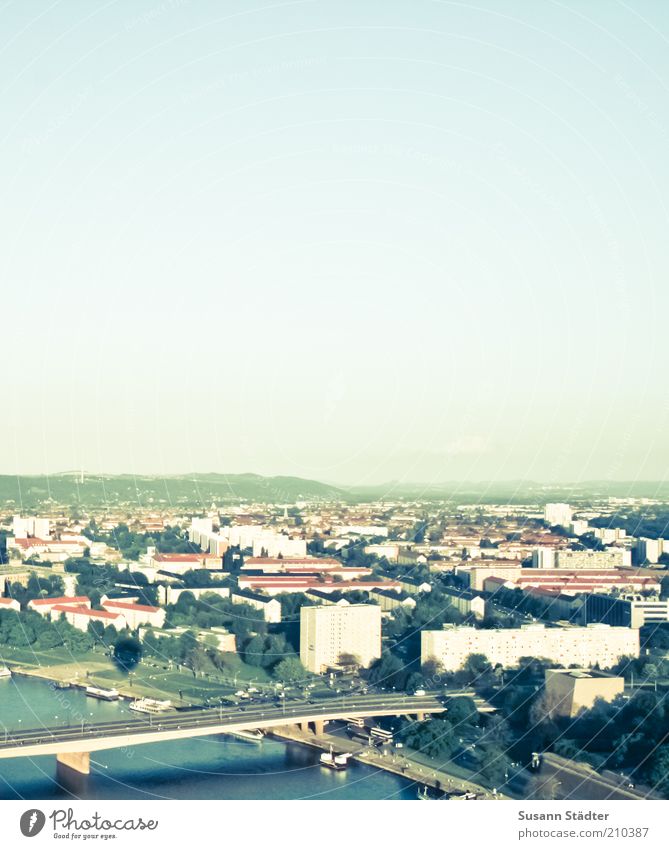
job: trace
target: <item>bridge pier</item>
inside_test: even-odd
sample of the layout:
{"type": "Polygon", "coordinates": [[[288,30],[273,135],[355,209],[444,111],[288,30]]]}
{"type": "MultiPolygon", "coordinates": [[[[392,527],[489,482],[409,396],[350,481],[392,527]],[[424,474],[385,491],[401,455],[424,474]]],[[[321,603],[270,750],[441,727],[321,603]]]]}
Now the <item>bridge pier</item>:
{"type": "Polygon", "coordinates": [[[324,733],[324,720],[320,719],[314,721],[313,726],[314,724],[314,732],[318,737],[324,733]]]}
{"type": "Polygon", "coordinates": [[[425,720],[425,712],[416,712],[416,719],[419,723],[425,720]]]}
{"type": "Polygon", "coordinates": [[[302,732],[309,733],[310,729],[308,721],[304,721],[299,723],[299,727],[302,732]]]}
{"type": "Polygon", "coordinates": [[[58,767],[65,767],[82,775],[86,775],[90,774],[90,754],[87,752],[76,752],[72,753],[62,752],[56,755],[58,767]]]}

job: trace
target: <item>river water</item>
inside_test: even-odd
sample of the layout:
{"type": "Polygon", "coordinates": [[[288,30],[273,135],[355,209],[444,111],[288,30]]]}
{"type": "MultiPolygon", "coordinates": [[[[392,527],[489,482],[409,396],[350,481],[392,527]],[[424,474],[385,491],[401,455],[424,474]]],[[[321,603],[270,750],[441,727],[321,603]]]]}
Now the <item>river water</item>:
{"type": "MultiPolygon", "coordinates": [[[[397,799],[416,799],[416,785],[400,777],[360,764],[351,764],[345,772],[334,772],[318,765],[319,752],[304,746],[266,738],[259,742],[249,742],[224,735],[213,735],[182,740],[91,753],[91,775],[65,787],[57,780],[55,756],[30,758],[0,759],[0,799],[397,799]]],[[[43,725],[62,725],[118,719],[129,712],[126,702],[105,702],[86,697],[80,689],[56,690],[49,683],[29,678],[0,679],[0,726],[9,729],[34,728],[43,725]]]]}

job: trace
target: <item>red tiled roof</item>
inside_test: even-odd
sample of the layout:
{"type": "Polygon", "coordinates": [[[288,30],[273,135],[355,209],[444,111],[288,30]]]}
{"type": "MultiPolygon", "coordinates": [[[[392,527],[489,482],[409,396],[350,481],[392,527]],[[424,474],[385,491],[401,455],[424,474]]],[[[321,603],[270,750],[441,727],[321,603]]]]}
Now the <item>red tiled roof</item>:
{"type": "Polygon", "coordinates": [[[154,560],[158,562],[199,562],[203,560],[206,555],[199,553],[188,554],[170,553],[156,553],[153,557],[154,560]]]}
{"type": "Polygon", "coordinates": [[[256,557],[251,557],[244,560],[244,564],[263,565],[284,565],[288,564],[295,565],[305,565],[322,568],[342,567],[341,562],[333,558],[297,557],[272,558],[256,557]]]}
{"type": "Polygon", "coordinates": [[[58,597],[52,598],[34,599],[28,603],[35,605],[53,605],[64,604],[75,605],[87,602],[90,603],[90,599],[85,596],[80,596],[78,597],[58,597]]]}
{"type": "Polygon", "coordinates": [[[21,548],[27,549],[33,547],[51,547],[59,545],[86,547],[86,546],[83,542],[71,540],[44,540],[37,538],[15,538],[13,544],[21,548]]]}
{"type": "Polygon", "coordinates": [[[64,605],[56,605],[53,609],[60,612],[65,612],[74,613],[78,615],[84,615],[92,618],[115,619],[122,616],[122,612],[112,613],[114,612],[103,610],[92,610],[86,607],[73,605],[64,605]]]}
{"type": "Polygon", "coordinates": [[[103,607],[107,608],[108,607],[120,608],[123,610],[130,610],[155,613],[160,611],[161,608],[157,607],[133,603],[123,602],[118,602],[111,600],[109,600],[103,603],[103,607]]]}

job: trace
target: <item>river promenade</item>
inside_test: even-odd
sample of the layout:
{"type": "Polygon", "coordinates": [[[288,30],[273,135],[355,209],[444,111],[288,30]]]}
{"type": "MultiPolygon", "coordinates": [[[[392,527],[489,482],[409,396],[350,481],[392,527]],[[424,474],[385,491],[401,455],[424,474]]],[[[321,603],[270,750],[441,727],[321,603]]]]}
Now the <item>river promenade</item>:
{"type": "Polygon", "coordinates": [[[447,793],[459,794],[470,793],[475,794],[478,799],[501,800],[509,798],[499,793],[495,794],[489,789],[457,776],[412,759],[409,753],[401,754],[396,750],[391,754],[386,755],[376,749],[339,735],[325,732],[319,735],[292,725],[277,728],[272,731],[272,735],[284,740],[328,751],[331,745],[337,753],[349,752],[353,759],[369,766],[395,774],[416,783],[419,788],[426,786],[447,793]]]}

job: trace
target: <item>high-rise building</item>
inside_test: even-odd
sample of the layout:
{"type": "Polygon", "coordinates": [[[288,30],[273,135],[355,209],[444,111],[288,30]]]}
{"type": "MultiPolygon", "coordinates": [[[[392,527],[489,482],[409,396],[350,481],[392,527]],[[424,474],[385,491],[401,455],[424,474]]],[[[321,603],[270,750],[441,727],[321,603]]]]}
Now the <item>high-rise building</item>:
{"type": "Polygon", "coordinates": [[[547,503],[544,508],[544,521],[547,525],[552,526],[558,525],[566,528],[570,526],[572,522],[572,511],[569,505],[565,503],[547,503]]]}
{"type": "Polygon", "coordinates": [[[638,539],[636,547],[637,551],[637,559],[640,564],[647,562],[653,564],[658,563],[660,557],[664,552],[664,541],[661,539],[642,538],[638,539]]]}
{"type": "Polygon", "coordinates": [[[50,519],[33,516],[23,517],[16,514],[13,518],[13,536],[18,539],[34,538],[39,539],[46,540],[50,539],[50,519]]]}
{"type": "Polygon", "coordinates": [[[305,668],[311,672],[319,674],[331,667],[354,658],[356,663],[364,667],[381,656],[381,609],[378,605],[353,604],[346,606],[329,605],[325,606],[303,606],[300,610],[300,657],[305,668]]]}

